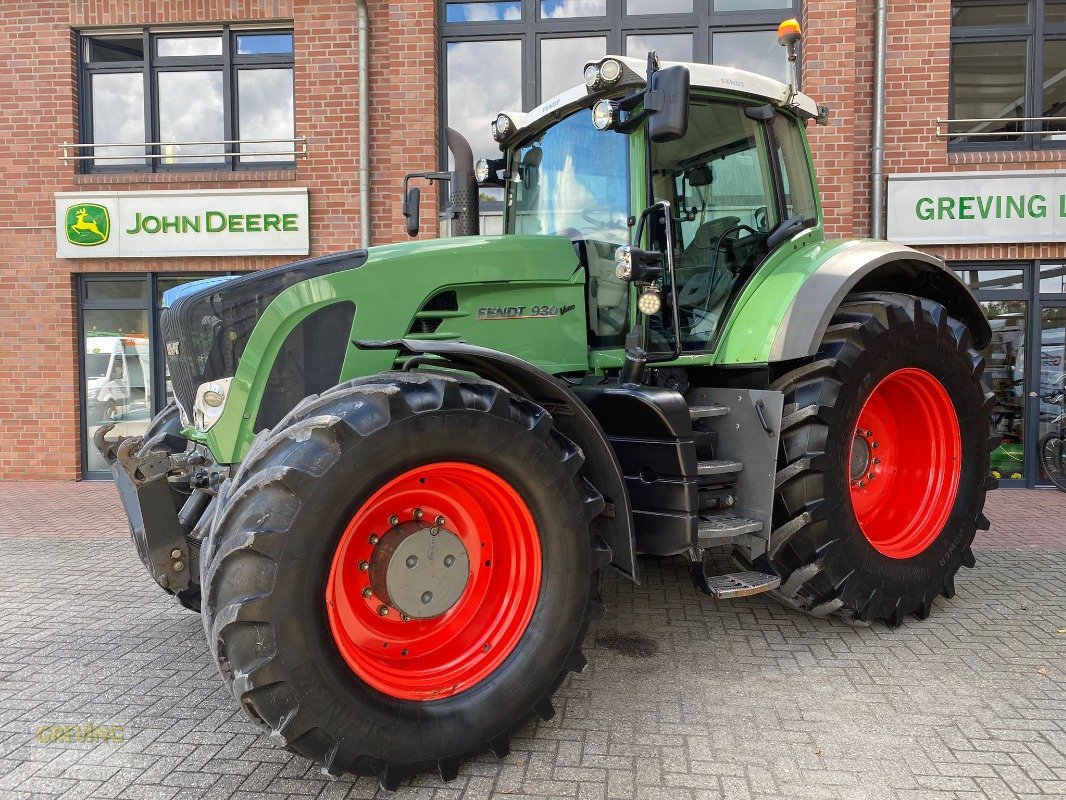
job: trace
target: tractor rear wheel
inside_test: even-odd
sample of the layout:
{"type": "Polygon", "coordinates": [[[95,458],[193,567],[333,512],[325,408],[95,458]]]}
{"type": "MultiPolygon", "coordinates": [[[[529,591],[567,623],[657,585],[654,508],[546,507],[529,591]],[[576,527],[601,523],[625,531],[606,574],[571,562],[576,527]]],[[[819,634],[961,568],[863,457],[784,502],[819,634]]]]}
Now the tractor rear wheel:
{"type": "Polygon", "coordinates": [[[934,301],[902,294],[851,294],[833,317],[815,361],[785,374],[774,386],[785,393],[772,534],[768,554],[771,566],[783,577],[776,595],[787,604],[820,617],[835,612],[857,622],[883,620],[895,627],[909,614],[925,619],[937,595],[954,596],[954,576],[961,565],[974,566],[971,544],[977,529],[989,527],[982,512],[987,488],[995,485],[989,475],[989,452],[995,445],[989,422],[992,395],[981,382],[984,360],[972,347],[968,329],[934,301]]]}
{"type": "Polygon", "coordinates": [[[551,718],[551,697],[568,672],[584,668],[581,646],[590,618],[600,606],[596,578],[607,551],[590,534],[589,521],[603,509],[603,499],[581,475],[582,450],[555,430],[549,413],[492,382],[418,372],[383,374],[345,384],[303,402],[271,432],[260,435],[234,477],[223,486],[218,514],[203,557],[203,618],[208,640],[224,681],[249,715],[288,747],[324,765],[326,772],[374,775],[390,790],[407,774],[435,769],[446,780],[455,776],[460,760],[488,749],[505,755],[511,731],[532,713],[551,718]]]}

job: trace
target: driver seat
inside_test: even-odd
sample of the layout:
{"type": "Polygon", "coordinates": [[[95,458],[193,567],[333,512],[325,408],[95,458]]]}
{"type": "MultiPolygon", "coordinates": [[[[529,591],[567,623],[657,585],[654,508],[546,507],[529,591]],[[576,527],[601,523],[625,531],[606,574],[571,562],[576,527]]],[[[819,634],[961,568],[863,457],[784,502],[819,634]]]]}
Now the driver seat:
{"type": "Polygon", "coordinates": [[[719,304],[729,291],[732,275],[721,263],[728,254],[719,248],[717,262],[712,264],[718,240],[739,222],[739,218],[732,216],[706,221],[698,227],[692,240],[677,260],[677,268],[691,271],[691,275],[681,286],[678,296],[678,304],[683,307],[704,307],[710,310],[719,304]]]}

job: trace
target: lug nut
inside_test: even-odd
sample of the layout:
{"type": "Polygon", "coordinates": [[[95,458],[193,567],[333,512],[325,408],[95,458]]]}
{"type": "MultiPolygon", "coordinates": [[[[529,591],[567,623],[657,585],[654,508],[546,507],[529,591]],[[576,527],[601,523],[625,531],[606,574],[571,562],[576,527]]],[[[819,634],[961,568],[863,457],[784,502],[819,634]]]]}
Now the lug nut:
{"type": "Polygon", "coordinates": [[[173,565],[173,569],[178,572],[182,571],[184,569],[184,565],[182,561],[175,561],[173,565]]]}
{"type": "Polygon", "coordinates": [[[412,618],[408,615],[406,614],[402,614],[400,619],[404,622],[410,622],[412,618]]]}
{"type": "Polygon", "coordinates": [[[362,596],[365,598],[370,598],[372,595],[372,588],[368,586],[362,590],[362,596]]]}
{"type": "Polygon", "coordinates": [[[390,516],[388,521],[391,526],[395,526],[399,523],[399,519],[397,515],[394,515],[390,516]]]}
{"type": "Polygon", "coordinates": [[[435,522],[436,527],[443,527],[446,521],[444,516],[441,515],[436,517],[435,522]]]}
{"type": "Polygon", "coordinates": [[[174,559],[178,559],[182,556],[182,552],[179,548],[174,548],[171,552],[171,557],[174,559]]]}
{"type": "Polygon", "coordinates": [[[870,443],[872,448],[877,448],[879,447],[879,443],[875,441],[870,443]]]}
{"type": "Polygon", "coordinates": [[[417,555],[410,555],[406,560],[406,566],[409,568],[414,568],[418,561],[417,555]]]}
{"type": "Polygon", "coordinates": [[[881,460],[878,458],[874,458],[873,460],[873,464],[877,465],[881,463],[881,460]]]}
{"type": "Polygon", "coordinates": [[[455,561],[455,557],[449,554],[445,557],[443,562],[445,567],[452,567],[455,561]]]}
{"type": "Polygon", "coordinates": [[[359,569],[364,572],[368,570],[369,568],[369,563],[366,561],[362,561],[359,565],[359,569]]]}
{"type": "Polygon", "coordinates": [[[859,483],[859,487],[862,488],[866,486],[866,482],[864,480],[860,480],[859,483]]]}
{"type": "Polygon", "coordinates": [[[867,477],[869,480],[873,480],[875,477],[875,473],[871,472],[867,475],[867,477]]]}
{"type": "Polygon", "coordinates": [[[864,434],[868,437],[872,437],[874,435],[873,434],[872,430],[867,429],[864,434]]]}
{"type": "Polygon", "coordinates": [[[422,594],[421,599],[423,605],[427,605],[431,603],[433,599],[433,595],[431,591],[427,591],[422,594]]]}
{"type": "Polygon", "coordinates": [[[423,515],[423,512],[421,508],[415,508],[413,511],[413,515],[415,519],[421,519],[423,515]]]}
{"type": "Polygon", "coordinates": [[[389,609],[387,605],[382,604],[378,607],[377,612],[379,615],[383,617],[388,615],[389,609]]]}
{"type": "Polygon", "coordinates": [[[375,545],[380,541],[378,536],[371,534],[368,540],[371,545],[375,545]]]}

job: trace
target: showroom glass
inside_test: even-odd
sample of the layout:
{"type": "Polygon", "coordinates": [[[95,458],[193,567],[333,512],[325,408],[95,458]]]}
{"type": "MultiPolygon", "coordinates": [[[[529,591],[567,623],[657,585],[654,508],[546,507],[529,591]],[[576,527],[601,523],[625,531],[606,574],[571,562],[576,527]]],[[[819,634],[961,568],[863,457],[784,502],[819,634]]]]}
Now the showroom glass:
{"type": "Polygon", "coordinates": [[[1008,301],[982,301],[981,306],[992,328],[992,340],[982,353],[986,362],[984,379],[995,395],[995,402],[990,414],[994,433],[1002,438],[991,458],[991,468],[998,477],[1009,480],[1023,479],[1025,475],[1024,448],[1027,441],[1026,430],[1025,356],[1026,350],[1027,302],[1008,301]]]}
{"type": "Polygon", "coordinates": [[[686,33],[677,34],[669,33],[642,33],[640,34],[631,34],[626,37],[626,50],[625,55],[640,58],[645,58],[649,50],[655,50],[661,59],[672,61],[693,61],[693,35],[686,33]]]}
{"type": "Polygon", "coordinates": [[[168,275],[138,273],[119,276],[83,275],[78,280],[79,342],[80,362],[83,366],[79,392],[82,405],[81,447],[84,478],[110,478],[110,471],[92,444],[92,436],[102,424],[116,423],[119,434],[130,435],[143,433],[151,417],[160,411],[173,397],[159,330],[159,316],[163,294],[166,290],[185,283],[220,274],[181,273],[168,275]]]}
{"type": "Polygon", "coordinates": [[[1066,123],[1055,118],[1066,117],[1066,5],[1051,0],[987,3],[976,0],[953,0],[952,9],[949,118],[953,120],[974,119],[988,121],[948,123],[947,133],[983,135],[952,136],[948,139],[951,149],[993,149],[1061,146],[1066,140],[1066,123]]]}
{"type": "Polygon", "coordinates": [[[158,33],[139,30],[105,35],[81,34],[82,125],[84,144],[104,145],[79,151],[102,158],[81,161],[84,169],[94,171],[226,169],[262,163],[292,164],[294,151],[293,34],[285,30],[245,31],[223,26],[220,31],[183,34],[179,29],[158,33]],[[223,140],[264,140],[280,141],[222,145],[223,140]],[[140,142],[161,142],[150,149],[140,142]]]}
{"type": "Polygon", "coordinates": [[[952,264],[953,269],[975,294],[989,320],[993,335],[991,343],[982,353],[986,362],[985,379],[996,396],[991,414],[993,425],[1002,440],[991,456],[992,469],[1005,481],[1027,486],[1047,485],[1034,444],[1043,433],[1057,425],[1055,383],[1063,371],[1066,323],[1066,265],[1060,262],[1038,262],[952,264]]]}
{"type": "MultiPolygon", "coordinates": [[[[1039,400],[1039,433],[1041,437],[1048,432],[1066,430],[1066,336],[1066,305],[1045,307],[1041,314],[1038,388],[1039,400]]],[[[1041,465],[1041,477],[1045,482],[1049,482],[1041,465]]]]}
{"type": "Polygon", "coordinates": [[[541,40],[540,81],[540,103],[545,101],[564,91],[582,83],[584,66],[586,62],[600,59],[607,54],[606,37],[576,37],[574,38],[554,38],[541,40]]]}
{"type": "MultiPolygon", "coordinates": [[[[152,415],[151,396],[151,355],[147,309],[91,309],[82,311],[82,343],[85,367],[82,390],[86,435],[89,442],[101,425],[115,424],[112,437],[142,435],[147,428],[152,415]]],[[[89,471],[104,471],[109,468],[95,448],[89,446],[85,468],[89,471]]]]}
{"type": "MultiPolygon", "coordinates": [[[[583,60],[611,53],[644,57],[649,46],[655,47],[666,60],[712,61],[712,31],[716,36],[714,62],[727,62],[779,78],[785,75],[785,58],[773,35],[782,16],[799,16],[799,4],[790,0],[631,0],[457,0],[439,0],[440,32],[445,63],[442,79],[441,125],[454,127],[471,140],[475,157],[497,157],[499,151],[487,126],[501,110],[529,110],[561,90],[581,84],[583,60]]],[[[449,153],[441,135],[440,165],[449,165],[449,153]]]]}

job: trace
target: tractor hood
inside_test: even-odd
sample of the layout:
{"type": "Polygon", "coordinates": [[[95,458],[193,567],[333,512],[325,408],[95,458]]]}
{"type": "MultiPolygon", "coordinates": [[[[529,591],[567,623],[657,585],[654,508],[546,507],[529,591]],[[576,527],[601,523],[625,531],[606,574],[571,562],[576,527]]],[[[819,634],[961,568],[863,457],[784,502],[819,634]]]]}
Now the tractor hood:
{"type": "MultiPolygon", "coordinates": [[[[476,320],[481,310],[531,307],[560,305],[551,286],[583,284],[575,248],[566,237],[512,236],[460,237],[386,245],[309,259],[242,276],[221,276],[183,285],[165,293],[161,321],[168,363],[176,398],[186,421],[192,420],[192,407],[200,384],[234,376],[253,368],[243,362],[253,358],[256,369],[268,369],[279,342],[307,313],[329,301],[351,301],[357,308],[353,333],[338,331],[336,335],[350,339],[386,339],[421,333],[416,317],[425,312],[427,303],[443,291],[456,292],[454,333],[432,330],[422,332],[430,338],[479,339],[488,346],[502,332],[471,328],[466,316],[476,320]],[[517,286],[536,287],[525,301],[513,291],[517,286]],[[514,303],[503,299],[514,294],[514,303]]],[[[524,327],[517,320],[507,327],[511,332],[524,327]]],[[[355,353],[345,363],[359,361],[355,353]]]]}

